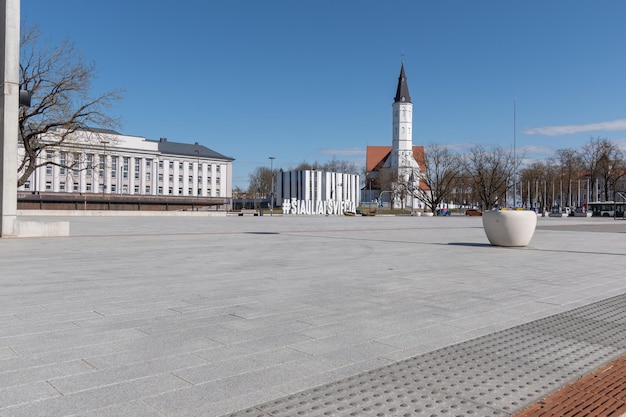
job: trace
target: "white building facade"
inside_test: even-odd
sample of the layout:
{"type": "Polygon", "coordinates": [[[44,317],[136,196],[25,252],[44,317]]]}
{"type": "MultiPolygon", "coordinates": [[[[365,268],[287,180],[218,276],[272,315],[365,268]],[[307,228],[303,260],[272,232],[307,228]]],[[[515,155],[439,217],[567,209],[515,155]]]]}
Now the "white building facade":
{"type": "Polygon", "coordinates": [[[347,212],[355,212],[360,203],[360,180],[359,175],[311,170],[300,170],[296,171],[279,172],[277,175],[276,194],[276,202],[282,205],[284,215],[290,214],[303,215],[341,215],[347,212]]]}
{"type": "MultiPolygon", "coordinates": [[[[171,142],[166,139],[152,140],[141,137],[124,135],[110,131],[77,131],[72,138],[61,145],[45,151],[38,155],[37,164],[41,164],[17,190],[23,192],[40,192],[124,195],[216,197],[232,197],[232,163],[234,159],[220,154],[198,143],[192,144],[171,142]]],[[[18,152],[20,162],[25,149],[20,144],[18,152]]]]}

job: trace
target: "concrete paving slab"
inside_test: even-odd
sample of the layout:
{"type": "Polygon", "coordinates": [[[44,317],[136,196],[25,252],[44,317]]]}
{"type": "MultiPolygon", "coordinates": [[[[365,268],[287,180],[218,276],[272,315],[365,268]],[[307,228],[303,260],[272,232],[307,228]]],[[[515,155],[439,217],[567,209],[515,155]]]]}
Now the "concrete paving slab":
{"type": "MultiPolygon", "coordinates": [[[[625,293],[624,267],[626,223],[610,219],[540,218],[533,242],[527,248],[500,248],[489,246],[478,217],[392,217],[85,217],[49,218],[70,222],[70,237],[2,239],[0,245],[0,381],[9,381],[22,370],[22,378],[0,389],[0,416],[41,415],[53,416],[118,415],[219,416],[411,358],[442,348],[565,312],[625,293]],[[72,368],[76,364],[88,364],[88,370],[72,368]]],[[[597,326],[580,322],[615,352],[626,349],[620,324],[597,326]]],[[[572,337],[566,325],[559,337],[572,337]]],[[[374,415],[383,408],[369,407],[374,415]]],[[[422,394],[438,402],[435,394],[422,394]]]]}

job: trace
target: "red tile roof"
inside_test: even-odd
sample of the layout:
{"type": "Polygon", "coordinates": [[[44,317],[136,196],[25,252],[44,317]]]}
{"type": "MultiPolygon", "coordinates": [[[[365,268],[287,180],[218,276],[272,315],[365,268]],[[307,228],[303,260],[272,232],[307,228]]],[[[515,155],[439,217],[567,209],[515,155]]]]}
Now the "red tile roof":
{"type": "MultiPolygon", "coordinates": [[[[366,153],[366,171],[368,172],[373,171],[382,162],[387,159],[392,149],[392,146],[367,146],[366,153]]],[[[413,155],[420,167],[420,172],[425,172],[425,167],[424,146],[413,146],[413,155]]]]}

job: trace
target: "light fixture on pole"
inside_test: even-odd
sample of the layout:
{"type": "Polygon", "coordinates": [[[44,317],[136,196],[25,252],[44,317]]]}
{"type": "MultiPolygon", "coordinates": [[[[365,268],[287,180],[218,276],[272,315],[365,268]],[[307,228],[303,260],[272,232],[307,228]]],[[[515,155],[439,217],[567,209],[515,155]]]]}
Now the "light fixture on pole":
{"type": "Polygon", "coordinates": [[[513,165],[514,163],[513,170],[513,207],[516,208],[517,206],[516,202],[517,184],[517,170],[516,147],[516,101],[514,98],[513,109],[513,160],[514,158],[513,165]]]}
{"type": "Polygon", "coordinates": [[[273,162],[275,158],[274,156],[269,156],[271,168],[270,166],[270,170],[271,181],[270,200],[270,216],[273,216],[274,194],[274,181],[273,166],[273,162]]]}

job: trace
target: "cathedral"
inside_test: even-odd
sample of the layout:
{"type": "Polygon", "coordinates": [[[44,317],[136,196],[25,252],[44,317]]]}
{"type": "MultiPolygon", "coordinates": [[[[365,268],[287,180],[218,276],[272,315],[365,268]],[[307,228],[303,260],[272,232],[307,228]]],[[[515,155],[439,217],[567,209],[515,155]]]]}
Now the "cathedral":
{"type": "Polygon", "coordinates": [[[366,161],[366,179],[362,195],[362,203],[374,201],[392,208],[422,208],[423,204],[417,199],[415,191],[418,187],[424,186],[420,180],[424,171],[424,146],[413,146],[412,135],[412,104],[403,62],[402,62],[396,93],[392,107],[392,146],[367,146],[366,161]]]}

